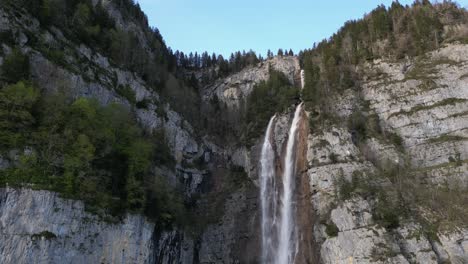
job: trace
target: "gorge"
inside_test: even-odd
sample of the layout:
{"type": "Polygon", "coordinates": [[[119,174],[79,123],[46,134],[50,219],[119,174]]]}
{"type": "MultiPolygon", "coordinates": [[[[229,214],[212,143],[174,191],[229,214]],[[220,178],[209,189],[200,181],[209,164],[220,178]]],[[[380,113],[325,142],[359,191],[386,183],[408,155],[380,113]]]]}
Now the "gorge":
{"type": "Polygon", "coordinates": [[[157,30],[150,28],[144,14],[133,1],[51,1],[0,0],[0,263],[201,263],[347,264],[352,263],[468,263],[468,32],[468,12],[455,4],[418,1],[409,7],[395,3],[388,7],[378,7],[362,19],[349,22],[332,37],[296,55],[284,54],[256,60],[253,53],[240,54],[236,62],[217,58],[195,65],[184,56],[169,49],[157,30]]]}

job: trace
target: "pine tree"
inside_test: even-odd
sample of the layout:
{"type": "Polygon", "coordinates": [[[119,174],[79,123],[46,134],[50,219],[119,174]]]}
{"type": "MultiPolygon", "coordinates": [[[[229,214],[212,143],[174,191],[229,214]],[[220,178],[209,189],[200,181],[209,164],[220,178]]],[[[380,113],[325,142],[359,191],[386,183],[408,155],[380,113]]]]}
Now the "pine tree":
{"type": "Polygon", "coordinates": [[[277,55],[282,57],[284,54],[283,49],[280,48],[278,51],[277,55]]]}
{"type": "Polygon", "coordinates": [[[213,65],[216,65],[217,63],[217,57],[215,53],[212,53],[212,55],[211,60],[213,65]]]}

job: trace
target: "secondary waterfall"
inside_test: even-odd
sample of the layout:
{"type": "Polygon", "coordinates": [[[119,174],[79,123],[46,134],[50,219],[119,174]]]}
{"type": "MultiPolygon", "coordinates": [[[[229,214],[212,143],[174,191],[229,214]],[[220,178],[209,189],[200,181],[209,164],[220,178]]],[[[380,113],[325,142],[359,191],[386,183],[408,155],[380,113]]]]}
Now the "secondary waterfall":
{"type": "Polygon", "coordinates": [[[293,263],[298,248],[297,235],[295,228],[295,208],[294,199],[296,167],[296,154],[297,132],[300,123],[302,108],[302,104],[297,106],[289,132],[286,149],[283,174],[281,178],[281,183],[276,184],[275,152],[271,143],[271,138],[275,117],[271,118],[266,131],[261,153],[260,162],[260,184],[261,208],[262,218],[261,222],[262,238],[262,263],[288,264],[293,263]]]}
{"type": "Polygon", "coordinates": [[[262,257],[263,263],[272,263],[275,257],[274,255],[275,249],[274,242],[275,244],[274,237],[275,233],[271,231],[276,221],[276,207],[277,203],[275,177],[275,153],[270,140],[275,117],[274,115],[269,122],[266,132],[264,142],[262,148],[260,161],[261,169],[260,183],[261,195],[261,203],[262,217],[261,221],[262,241],[262,257]]]}
{"type": "Polygon", "coordinates": [[[305,85],[305,71],[303,70],[302,69],[300,73],[301,81],[301,89],[303,89],[305,85]]]}

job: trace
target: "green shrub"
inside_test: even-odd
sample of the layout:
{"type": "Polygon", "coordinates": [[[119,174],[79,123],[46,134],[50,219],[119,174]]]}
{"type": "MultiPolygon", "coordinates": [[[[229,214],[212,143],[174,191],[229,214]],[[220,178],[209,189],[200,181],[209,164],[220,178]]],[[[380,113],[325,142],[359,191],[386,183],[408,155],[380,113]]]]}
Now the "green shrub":
{"type": "Polygon", "coordinates": [[[147,109],[150,102],[148,99],[144,99],[140,101],[139,100],[136,104],[136,107],[139,109],[147,109]]]}
{"type": "Polygon", "coordinates": [[[39,97],[39,92],[31,85],[24,82],[19,82],[13,85],[9,85],[0,90],[0,147],[7,148],[20,147],[26,142],[30,135],[31,129],[35,122],[35,119],[33,115],[33,109],[39,97]]]}
{"type": "Polygon", "coordinates": [[[167,142],[165,131],[161,129],[154,132],[153,132],[151,139],[153,143],[156,148],[153,158],[154,162],[159,165],[165,165],[169,167],[174,166],[176,162],[174,158],[171,153],[172,153],[170,148],[167,142]]]}
{"type": "Polygon", "coordinates": [[[19,49],[15,48],[10,54],[6,56],[3,63],[1,67],[2,76],[7,82],[11,83],[15,83],[22,80],[28,80],[30,73],[29,57],[23,54],[19,49]]]}
{"type": "Polygon", "coordinates": [[[127,85],[123,86],[124,85],[119,85],[116,89],[117,94],[123,97],[129,101],[132,105],[135,105],[137,101],[136,100],[136,96],[135,92],[131,89],[131,87],[127,85]]]}
{"type": "Polygon", "coordinates": [[[402,138],[402,137],[395,133],[388,133],[388,132],[386,133],[391,143],[401,151],[405,150],[404,149],[404,142],[402,138]]]}
{"type": "MultiPolygon", "coordinates": [[[[12,46],[15,44],[15,38],[13,32],[9,30],[5,31],[1,31],[0,34],[0,38],[1,42],[6,44],[12,46]]],[[[2,52],[3,48],[0,48],[0,52],[2,52]]]]}
{"type": "Polygon", "coordinates": [[[357,140],[357,143],[359,143],[366,139],[368,136],[368,132],[367,119],[364,115],[362,111],[358,110],[355,109],[348,120],[348,127],[351,132],[355,135],[355,139],[357,140]]]}
{"type": "Polygon", "coordinates": [[[400,205],[398,200],[392,200],[387,196],[385,192],[381,191],[374,207],[373,214],[373,218],[376,222],[378,224],[388,229],[394,229],[400,227],[400,215],[404,215],[403,209],[400,205]]]}
{"type": "Polygon", "coordinates": [[[59,66],[60,66],[64,67],[68,69],[70,67],[68,63],[66,62],[65,55],[64,51],[46,48],[42,51],[47,57],[50,60],[59,66]]]}
{"type": "Polygon", "coordinates": [[[330,237],[336,237],[338,234],[339,230],[337,226],[331,221],[329,221],[331,222],[325,225],[326,227],[325,232],[326,230],[327,235],[330,237]]]}
{"type": "Polygon", "coordinates": [[[57,238],[57,236],[52,232],[48,231],[45,231],[35,234],[32,235],[31,238],[33,240],[44,238],[47,240],[49,240],[57,238]]]}

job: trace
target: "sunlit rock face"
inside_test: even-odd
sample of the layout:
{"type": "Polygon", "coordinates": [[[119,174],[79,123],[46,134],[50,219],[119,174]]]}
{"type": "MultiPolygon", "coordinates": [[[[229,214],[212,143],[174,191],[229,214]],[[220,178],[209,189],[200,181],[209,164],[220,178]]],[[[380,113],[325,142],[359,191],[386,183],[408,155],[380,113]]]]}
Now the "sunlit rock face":
{"type": "MultiPolygon", "coordinates": [[[[311,131],[308,142],[308,170],[313,208],[321,222],[314,227],[315,241],[321,244],[320,254],[322,263],[464,263],[468,261],[468,240],[466,227],[461,226],[438,232],[437,238],[426,236],[427,228],[414,219],[402,220],[399,227],[393,230],[381,226],[374,221],[375,201],[364,197],[355,197],[342,201],[336,198],[339,192],[338,181],[343,178],[351,181],[352,177],[364,172],[371,174],[378,172],[378,167],[389,166],[410,166],[420,178],[426,188],[434,188],[444,186],[449,189],[468,188],[468,172],[466,162],[468,154],[468,88],[466,80],[468,73],[468,57],[461,55],[468,52],[468,45],[451,44],[429,53],[422,61],[408,60],[393,62],[379,60],[366,64],[360,70],[365,77],[361,85],[363,89],[360,96],[369,103],[369,114],[377,114],[381,128],[402,137],[402,146],[397,147],[387,139],[383,140],[371,136],[358,147],[354,142],[352,134],[338,124],[316,131],[311,131]]],[[[355,101],[358,95],[352,91],[348,91],[335,98],[336,103],[332,106],[336,114],[344,118],[349,117],[355,107],[355,101]]],[[[390,183],[382,182],[383,186],[390,183]]]]}
{"type": "Polygon", "coordinates": [[[293,84],[297,82],[297,78],[300,74],[300,69],[298,57],[293,56],[285,56],[283,57],[275,57],[260,63],[255,66],[248,67],[237,73],[222,79],[216,81],[212,84],[207,86],[202,89],[202,99],[207,102],[215,96],[222,102],[224,102],[231,109],[238,109],[251,92],[254,86],[262,81],[266,81],[269,77],[269,70],[270,68],[278,71],[284,73],[291,83],[293,84]]]}

